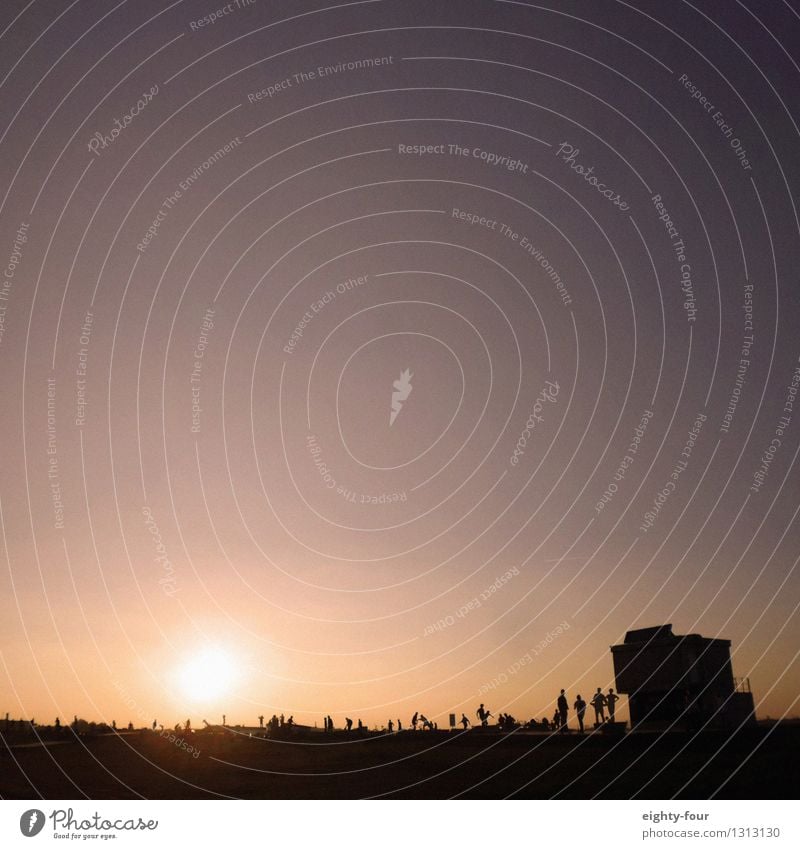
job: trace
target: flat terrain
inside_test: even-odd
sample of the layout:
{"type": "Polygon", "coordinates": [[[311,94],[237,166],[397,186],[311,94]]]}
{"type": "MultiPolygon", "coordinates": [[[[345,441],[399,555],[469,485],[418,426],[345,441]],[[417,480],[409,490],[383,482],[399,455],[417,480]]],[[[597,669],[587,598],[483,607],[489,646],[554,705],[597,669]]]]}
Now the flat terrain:
{"type": "Polygon", "coordinates": [[[0,795],[4,798],[287,798],[361,798],[378,796],[400,798],[632,798],[650,799],[687,798],[796,798],[800,726],[752,727],[731,739],[715,732],[702,735],[631,733],[614,737],[601,734],[564,736],[529,733],[500,734],[491,732],[405,732],[396,736],[299,733],[284,741],[254,738],[230,730],[182,735],[187,744],[200,751],[197,757],[169,740],[147,731],[75,739],[54,745],[14,745],[17,741],[0,739],[0,795]]]}

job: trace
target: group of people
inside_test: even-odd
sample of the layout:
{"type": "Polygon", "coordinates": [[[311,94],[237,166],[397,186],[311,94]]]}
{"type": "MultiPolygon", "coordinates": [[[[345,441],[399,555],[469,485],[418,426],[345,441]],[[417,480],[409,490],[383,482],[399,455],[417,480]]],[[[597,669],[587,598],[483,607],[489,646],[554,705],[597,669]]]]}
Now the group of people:
{"type": "MultiPolygon", "coordinates": [[[[511,731],[520,728],[568,733],[569,705],[565,690],[562,689],[557,699],[555,712],[553,718],[549,720],[545,717],[540,721],[533,719],[521,725],[510,713],[500,713],[497,718],[497,727],[503,731],[511,731]]],[[[611,687],[605,695],[599,686],[588,704],[579,693],[573,704],[577,717],[580,732],[585,733],[585,714],[588,706],[593,706],[595,713],[595,729],[607,722],[615,723],[615,705],[620,698],[611,687]]],[[[438,727],[437,723],[429,719],[421,712],[415,711],[410,721],[410,727],[412,731],[422,730],[437,731],[438,727]]],[[[487,728],[493,715],[482,702],[476,710],[476,717],[481,728],[487,728]]],[[[293,727],[293,716],[285,722],[282,714],[280,717],[273,716],[269,723],[270,732],[275,733],[280,729],[293,727]]],[[[386,728],[390,734],[403,731],[402,721],[398,718],[396,722],[389,718],[386,728]]],[[[328,715],[323,718],[323,727],[326,732],[333,732],[335,728],[332,718],[328,715]]],[[[465,731],[474,725],[463,711],[459,723],[465,731]]],[[[346,716],[344,723],[344,730],[349,732],[353,730],[354,720],[346,716]]],[[[358,718],[356,730],[363,733],[368,730],[367,726],[358,718]]],[[[264,728],[264,718],[260,715],[259,720],[260,727],[264,728]]]]}
{"type": "MultiPolygon", "coordinates": [[[[602,689],[598,687],[590,703],[595,712],[595,728],[599,727],[607,721],[611,723],[615,723],[615,710],[616,704],[620,697],[610,687],[607,694],[603,694],[602,689]],[[605,712],[608,707],[608,720],[605,712]]],[[[557,709],[552,721],[553,727],[561,733],[568,732],[568,722],[569,704],[563,688],[557,700],[557,709]]],[[[587,703],[579,693],[573,705],[577,715],[580,733],[584,733],[585,727],[584,723],[587,703]]]]}
{"type": "MultiPolygon", "coordinates": [[[[511,731],[521,727],[537,730],[568,732],[569,703],[564,688],[557,697],[556,710],[552,719],[543,718],[539,723],[534,719],[522,725],[509,713],[500,713],[497,718],[497,727],[503,731],[511,731]]],[[[615,708],[619,697],[611,687],[605,695],[599,686],[589,704],[595,709],[595,729],[607,722],[615,723],[615,708]]],[[[272,716],[267,723],[266,728],[272,736],[276,736],[282,731],[292,731],[294,724],[293,716],[286,718],[281,714],[272,716]]],[[[416,710],[410,721],[411,730],[438,731],[438,725],[416,710]]],[[[585,729],[585,715],[588,705],[579,693],[573,704],[581,734],[585,729]]],[[[482,702],[476,710],[476,716],[481,727],[486,729],[493,715],[482,702]]],[[[403,731],[403,723],[398,717],[396,725],[392,719],[388,720],[387,729],[390,734],[403,731]]],[[[336,730],[330,714],[323,718],[324,731],[329,732],[336,730]]],[[[463,712],[459,721],[465,731],[472,727],[471,722],[463,712]]],[[[353,730],[354,720],[346,716],[343,729],[349,732],[353,730]]],[[[356,730],[363,733],[369,729],[359,718],[356,730]]],[[[6,713],[5,725],[7,730],[13,726],[14,722],[6,713]]],[[[265,730],[265,717],[261,714],[258,718],[260,728],[265,730]]],[[[188,718],[182,728],[191,732],[191,723],[188,718]]],[[[59,731],[61,724],[57,717],[53,726],[59,731]]],[[[76,716],[71,726],[76,729],[79,721],[76,716]]],[[[157,729],[157,720],[153,720],[152,731],[157,729]]],[[[227,717],[223,716],[223,728],[227,725],[227,717]]],[[[181,724],[177,723],[174,730],[181,730],[181,724]]],[[[128,729],[133,731],[133,724],[129,722],[128,729]]],[[[115,721],[111,728],[117,731],[115,721]]],[[[204,724],[209,728],[209,723],[204,720],[204,724]]],[[[32,719],[30,725],[35,725],[32,719]]]]}

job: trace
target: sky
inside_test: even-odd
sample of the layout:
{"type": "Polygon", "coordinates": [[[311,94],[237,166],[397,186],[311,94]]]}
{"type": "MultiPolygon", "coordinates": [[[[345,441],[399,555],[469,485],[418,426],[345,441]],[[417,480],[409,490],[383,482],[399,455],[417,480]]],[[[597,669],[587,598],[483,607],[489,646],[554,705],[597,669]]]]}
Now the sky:
{"type": "Polygon", "coordinates": [[[0,351],[2,370],[0,513],[0,712],[45,722],[77,716],[110,722],[241,721],[283,713],[306,725],[348,716],[378,726],[420,711],[444,726],[450,713],[473,717],[478,704],[525,719],[552,715],[560,688],[572,698],[615,686],[610,648],[631,629],[671,623],[675,632],[731,639],[734,675],[749,678],[759,717],[798,714],[799,341],[797,72],[800,11],[795,3],[524,2],[383,0],[360,2],[129,2],[7,3],[0,12],[2,93],[0,351]]]}

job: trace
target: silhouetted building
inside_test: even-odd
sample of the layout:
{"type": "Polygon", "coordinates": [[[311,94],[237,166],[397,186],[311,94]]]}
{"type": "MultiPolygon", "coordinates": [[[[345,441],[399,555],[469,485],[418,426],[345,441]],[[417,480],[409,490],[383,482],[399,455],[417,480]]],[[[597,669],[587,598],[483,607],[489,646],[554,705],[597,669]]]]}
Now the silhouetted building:
{"type": "Polygon", "coordinates": [[[705,724],[715,727],[738,727],[742,722],[755,722],[754,705],[748,681],[738,683],[733,676],[730,655],[730,641],[692,634],[681,636],[673,634],[671,624],[628,631],[623,644],[611,646],[617,690],[628,695],[629,712],[632,727],[643,723],[670,724],[680,719],[680,727],[698,727],[705,724]]]}

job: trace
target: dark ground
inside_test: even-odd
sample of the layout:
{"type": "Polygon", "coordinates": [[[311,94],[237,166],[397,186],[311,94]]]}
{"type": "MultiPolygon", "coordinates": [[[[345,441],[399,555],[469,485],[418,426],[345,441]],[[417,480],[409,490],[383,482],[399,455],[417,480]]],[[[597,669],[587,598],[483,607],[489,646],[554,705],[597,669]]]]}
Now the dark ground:
{"type": "Polygon", "coordinates": [[[773,799],[797,798],[799,784],[800,726],[752,727],[730,739],[718,732],[692,737],[684,733],[568,736],[527,733],[506,734],[489,733],[407,732],[393,737],[299,734],[284,742],[238,736],[234,731],[182,735],[188,745],[201,749],[198,758],[151,731],[82,738],[53,745],[16,746],[0,734],[0,795],[4,798],[89,799],[143,798],[361,798],[379,795],[398,798],[504,798],[598,798],[628,799],[708,798],[716,792],[716,798],[773,799]]]}

